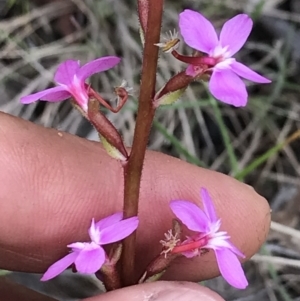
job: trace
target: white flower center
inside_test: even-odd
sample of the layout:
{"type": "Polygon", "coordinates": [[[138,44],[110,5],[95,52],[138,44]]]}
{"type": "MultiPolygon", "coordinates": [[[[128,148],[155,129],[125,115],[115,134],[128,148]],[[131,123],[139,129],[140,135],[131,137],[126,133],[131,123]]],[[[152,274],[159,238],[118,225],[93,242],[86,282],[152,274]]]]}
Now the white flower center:
{"type": "Polygon", "coordinates": [[[230,54],[230,52],[228,50],[229,46],[222,47],[221,45],[217,45],[215,48],[210,51],[209,55],[210,57],[226,59],[231,57],[230,54]]]}
{"type": "Polygon", "coordinates": [[[91,241],[92,242],[96,244],[100,245],[101,235],[100,229],[95,225],[94,219],[93,218],[91,226],[89,230],[89,234],[91,241]]]}
{"type": "Polygon", "coordinates": [[[83,109],[83,111],[87,112],[88,101],[88,97],[86,89],[84,85],[84,82],[78,79],[76,75],[75,74],[72,82],[72,86],[67,88],[69,91],[73,96],[78,105],[83,109]]]}
{"type": "Polygon", "coordinates": [[[229,69],[230,65],[234,62],[235,62],[235,59],[233,58],[229,58],[225,59],[221,61],[214,66],[214,69],[220,70],[229,69]]]}
{"type": "Polygon", "coordinates": [[[222,47],[221,45],[217,45],[214,49],[210,51],[209,56],[214,58],[218,60],[218,62],[214,67],[214,69],[220,70],[224,69],[228,69],[230,66],[235,60],[233,57],[232,59],[230,53],[228,50],[229,46],[222,47]]]}
{"type": "Polygon", "coordinates": [[[204,248],[218,249],[220,248],[227,247],[228,245],[228,240],[230,237],[226,231],[219,231],[221,225],[221,221],[220,219],[214,223],[210,225],[210,231],[206,234],[207,238],[207,244],[204,248]]]}

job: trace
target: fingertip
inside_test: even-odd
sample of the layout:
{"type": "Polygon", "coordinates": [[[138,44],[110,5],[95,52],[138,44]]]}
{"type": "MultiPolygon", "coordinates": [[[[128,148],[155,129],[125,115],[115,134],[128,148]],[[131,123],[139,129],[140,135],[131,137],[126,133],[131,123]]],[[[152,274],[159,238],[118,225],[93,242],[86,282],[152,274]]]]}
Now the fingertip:
{"type": "Polygon", "coordinates": [[[1,300],[17,301],[21,300],[26,301],[57,301],[57,299],[53,299],[53,298],[39,293],[19,284],[13,282],[5,277],[0,277],[0,284],[1,300]]]}
{"type": "Polygon", "coordinates": [[[126,300],[157,301],[171,301],[175,300],[180,301],[201,300],[206,301],[225,301],[218,294],[205,287],[199,285],[199,284],[187,282],[174,282],[158,281],[160,282],[148,283],[142,284],[129,287],[118,290],[94,297],[83,300],[86,301],[113,301],[126,300]]]}

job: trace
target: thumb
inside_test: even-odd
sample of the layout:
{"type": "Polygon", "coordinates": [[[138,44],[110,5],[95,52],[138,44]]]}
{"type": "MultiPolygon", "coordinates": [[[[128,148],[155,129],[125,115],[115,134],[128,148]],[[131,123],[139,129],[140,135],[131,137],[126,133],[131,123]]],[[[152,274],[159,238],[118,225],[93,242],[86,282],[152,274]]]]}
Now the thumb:
{"type": "Polygon", "coordinates": [[[105,294],[83,300],[86,301],[115,301],[124,300],[128,301],[132,300],[141,301],[174,301],[172,300],[181,301],[199,300],[206,301],[225,301],[218,294],[205,287],[199,285],[199,284],[188,282],[174,282],[160,281],[158,282],[141,284],[125,288],[110,292],[105,294]]]}

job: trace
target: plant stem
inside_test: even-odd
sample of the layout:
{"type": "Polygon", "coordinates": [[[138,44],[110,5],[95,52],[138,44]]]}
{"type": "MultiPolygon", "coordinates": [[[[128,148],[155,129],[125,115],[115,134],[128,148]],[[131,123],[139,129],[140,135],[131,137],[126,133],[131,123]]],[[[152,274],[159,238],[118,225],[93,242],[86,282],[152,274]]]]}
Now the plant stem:
{"type": "Polygon", "coordinates": [[[209,94],[209,96],[216,120],[221,132],[221,135],[226,149],[230,162],[231,167],[231,171],[235,174],[239,173],[238,172],[238,161],[235,153],[234,148],[231,143],[229,133],[222,116],[220,109],[216,100],[209,94]]]}
{"type": "MultiPolygon", "coordinates": [[[[159,43],[163,9],[163,0],[149,0],[149,10],[147,26],[147,30],[145,34],[145,44],[143,58],[139,104],[132,148],[128,162],[124,168],[124,217],[126,218],[138,215],[138,207],[140,184],[144,159],[147,145],[154,116],[155,110],[153,103],[153,99],[155,92],[156,75],[158,58],[158,47],[153,44],[159,43]]],[[[122,277],[123,285],[127,286],[135,283],[135,257],[136,233],[132,234],[123,241],[122,266],[122,277]]]]}

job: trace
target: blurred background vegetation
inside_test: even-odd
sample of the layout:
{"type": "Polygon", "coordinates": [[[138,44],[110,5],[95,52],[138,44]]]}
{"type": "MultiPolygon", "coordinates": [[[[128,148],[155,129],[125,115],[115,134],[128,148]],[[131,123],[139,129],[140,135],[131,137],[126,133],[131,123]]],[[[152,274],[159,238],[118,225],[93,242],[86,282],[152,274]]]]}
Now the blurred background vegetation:
{"type": "MultiPolygon", "coordinates": [[[[182,98],[173,105],[161,108],[157,113],[148,148],[178,157],[191,163],[228,174],[252,186],[270,201],[272,211],[272,230],[264,247],[251,261],[245,265],[250,285],[245,291],[238,291],[230,287],[220,278],[208,281],[204,284],[217,291],[227,300],[285,300],[300,300],[300,239],[299,208],[300,139],[299,101],[300,83],[300,0],[182,0],[174,1],[166,1],[162,33],[178,27],[178,15],[185,7],[199,11],[210,19],[218,29],[229,18],[241,12],[248,13],[254,20],[255,25],[247,44],[237,55],[237,59],[272,80],[272,85],[260,85],[248,84],[249,102],[246,108],[235,108],[216,102],[199,82],[192,84],[182,98]]],[[[136,92],[119,114],[106,112],[107,116],[121,132],[126,144],[131,145],[135,123],[135,118],[142,53],[138,30],[135,1],[97,0],[0,0],[0,110],[32,121],[43,126],[55,128],[97,141],[97,135],[92,128],[68,102],[58,103],[39,102],[25,106],[20,104],[19,97],[53,86],[53,75],[59,63],[69,58],[78,59],[84,63],[99,56],[114,55],[122,57],[122,64],[110,71],[92,77],[92,86],[108,99],[115,99],[111,91],[125,78],[136,92]]],[[[43,291],[62,300],[75,300],[97,293],[99,288],[94,279],[67,274],[49,283],[38,283],[39,276],[13,273],[6,276],[35,289],[43,291]]],[[[157,76],[157,88],[161,88],[170,77],[183,69],[185,65],[167,54],[161,54],[157,76]]],[[[191,52],[182,42],[180,52],[191,52]]]]}

